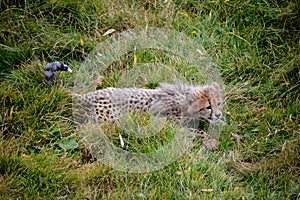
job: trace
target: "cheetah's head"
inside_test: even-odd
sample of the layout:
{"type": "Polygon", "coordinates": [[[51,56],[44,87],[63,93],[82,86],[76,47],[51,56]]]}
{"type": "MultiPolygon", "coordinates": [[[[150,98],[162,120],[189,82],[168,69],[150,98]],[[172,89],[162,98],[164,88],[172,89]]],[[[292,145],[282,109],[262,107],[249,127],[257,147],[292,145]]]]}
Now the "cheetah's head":
{"type": "Polygon", "coordinates": [[[195,88],[194,90],[186,92],[186,98],[188,102],[187,114],[191,116],[192,117],[199,117],[203,118],[209,122],[210,123],[215,123],[222,119],[223,95],[222,97],[222,95],[221,90],[218,83],[214,82],[209,85],[202,87],[195,88]]]}

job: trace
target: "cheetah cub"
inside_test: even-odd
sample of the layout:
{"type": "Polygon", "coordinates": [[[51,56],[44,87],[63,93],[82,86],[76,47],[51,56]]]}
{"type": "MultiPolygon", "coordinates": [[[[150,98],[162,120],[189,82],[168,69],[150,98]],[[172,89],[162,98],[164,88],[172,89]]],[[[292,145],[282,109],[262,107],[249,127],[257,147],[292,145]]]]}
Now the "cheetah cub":
{"type": "MultiPolygon", "coordinates": [[[[195,124],[200,120],[204,120],[210,123],[215,123],[222,119],[222,113],[223,97],[218,83],[214,82],[209,85],[199,86],[193,86],[178,82],[174,84],[160,83],[158,88],[154,89],[130,88],[108,88],[84,94],[74,94],[73,99],[76,106],[83,108],[86,116],[92,117],[92,119],[101,123],[107,122],[117,121],[120,116],[128,114],[133,111],[137,111],[148,112],[152,115],[166,117],[167,119],[174,120],[182,126],[196,130],[195,124]]],[[[78,114],[80,118],[84,118],[82,114],[78,114]]]]}

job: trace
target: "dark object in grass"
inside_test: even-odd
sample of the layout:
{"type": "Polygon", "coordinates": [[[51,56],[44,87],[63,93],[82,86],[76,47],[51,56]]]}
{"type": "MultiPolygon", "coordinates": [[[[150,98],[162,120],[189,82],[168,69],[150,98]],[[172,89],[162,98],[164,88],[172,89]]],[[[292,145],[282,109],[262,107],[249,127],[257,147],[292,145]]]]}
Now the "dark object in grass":
{"type": "Polygon", "coordinates": [[[72,71],[69,66],[66,65],[60,62],[56,61],[56,62],[49,63],[45,66],[44,71],[44,82],[49,85],[53,85],[56,81],[56,77],[55,75],[56,71],[63,71],[72,72],[72,71]]]}

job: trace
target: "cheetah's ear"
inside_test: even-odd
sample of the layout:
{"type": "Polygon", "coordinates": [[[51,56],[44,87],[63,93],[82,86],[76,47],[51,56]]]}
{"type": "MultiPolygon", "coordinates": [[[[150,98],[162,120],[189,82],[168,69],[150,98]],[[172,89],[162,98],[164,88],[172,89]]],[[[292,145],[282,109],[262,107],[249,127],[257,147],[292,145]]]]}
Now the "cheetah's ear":
{"type": "Polygon", "coordinates": [[[192,92],[191,91],[188,91],[185,93],[186,99],[190,104],[194,101],[194,96],[192,92]]]}
{"type": "Polygon", "coordinates": [[[212,82],[211,85],[217,89],[220,89],[220,87],[218,83],[216,82],[212,82]]]}

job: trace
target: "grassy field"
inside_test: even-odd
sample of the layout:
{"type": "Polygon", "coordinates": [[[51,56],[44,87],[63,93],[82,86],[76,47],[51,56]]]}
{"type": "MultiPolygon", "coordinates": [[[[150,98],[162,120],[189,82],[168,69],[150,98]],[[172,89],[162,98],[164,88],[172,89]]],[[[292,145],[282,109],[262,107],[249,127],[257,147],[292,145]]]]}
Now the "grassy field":
{"type": "MultiPolygon", "coordinates": [[[[0,111],[0,199],[250,199],[300,199],[300,128],[299,124],[300,102],[300,48],[299,44],[300,26],[299,1],[286,0],[252,1],[199,1],[195,0],[173,1],[141,1],[47,0],[31,1],[5,0],[0,2],[0,111]],[[182,32],[202,44],[220,71],[225,84],[226,106],[225,112],[227,125],[223,128],[218,149],[204,152],[200,141],[195,141],[195,147],[174,162],[160,170],[150,173],[128,173],[116,170],[100,162],[92,162],[88,155],[77,131],[72,115],[72,99],[66,89],[71,90],[74,74],[58,73],[58,79],[62,81],[63,87],[48,87],[42,83],[42,69],[46,63],[58,60],[68,64],[76,72],[84,60],[97,44],[111,36],[102,36],[108,29],[115,29],[117,33],[135,28],[142,28],[147,26],[167,28],[182,32]],[[240,143],[230,135],[239,135],[240,143]]],[[[113,63],[104,80],[105,86],[115,86],[120,72],[143,60],[135,60],[133,55],[129,54],[122,61],[113,63]]],[[[132,148],[147,152],[151,151],[172,138],[169,134],[173,130],[167,129],[153,139],[141,143],[132,139],[126,140],[132,148]]],[[[165,60],[156,52],[150,52],[146,59],[165,60]]],[[[189,74],[185,67],[178,63],[178,70],[183,74],[189,74]]]]}

